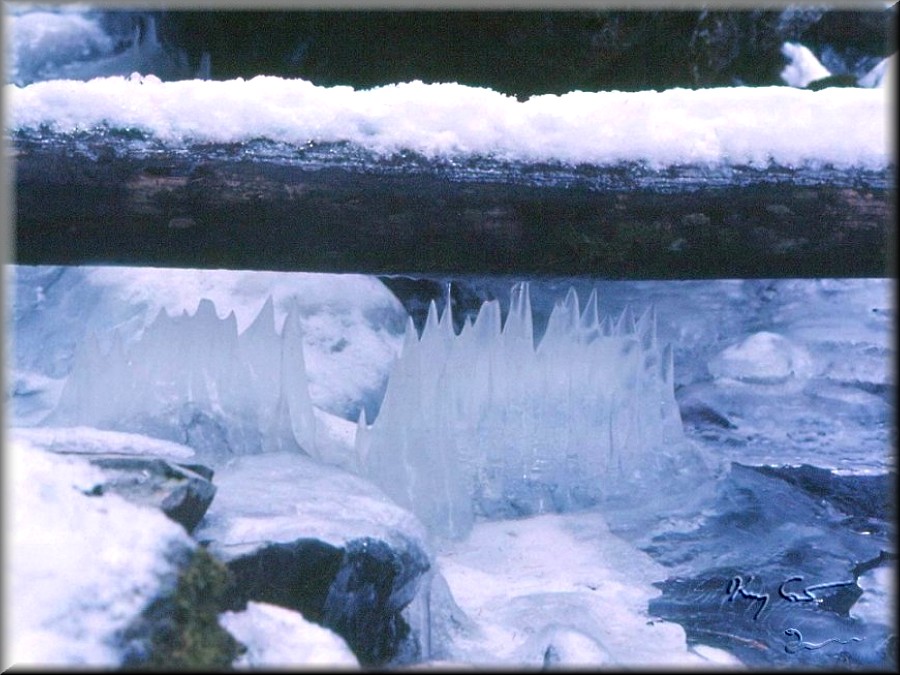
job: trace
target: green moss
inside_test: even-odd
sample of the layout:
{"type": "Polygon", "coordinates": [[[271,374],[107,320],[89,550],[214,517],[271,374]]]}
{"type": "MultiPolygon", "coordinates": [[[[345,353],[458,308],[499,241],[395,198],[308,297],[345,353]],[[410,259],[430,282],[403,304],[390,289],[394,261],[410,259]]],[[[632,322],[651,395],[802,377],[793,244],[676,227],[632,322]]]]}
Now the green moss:
{"type": "Polygon", "coordinates": [[[224,610],[224,599],[232,581],[230,571],[203,548],[197,548],[186,567],[182,570],[173,593],[153,603],[145,613],[136,632],[142,634],[144,646],[141,656],[126,663],[125,667],[140,670],[229,670],[233,661],[243,651],[243,646],[218,624],[218,614],[224,610]]]}

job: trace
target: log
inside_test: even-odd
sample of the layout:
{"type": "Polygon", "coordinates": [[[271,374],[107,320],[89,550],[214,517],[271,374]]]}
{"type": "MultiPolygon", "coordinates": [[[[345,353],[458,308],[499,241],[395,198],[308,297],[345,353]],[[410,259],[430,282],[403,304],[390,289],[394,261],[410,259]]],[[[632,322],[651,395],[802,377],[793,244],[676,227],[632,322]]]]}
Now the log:
{"type": "Polygon", "coordinates": [[[893,276],[892,170],[708,168],[685,166],[656,171],[641,165],[601,167],[511,163],[484,157],[464,161],[430,160],[413,154],[383,159],[342,144],[300,148],[266,141],[227,145],[163,146],[143,136],[123,133],[19,134],[14,137],[16,220],[14,261],[21,264],[103,264],[369,273],[510,273],[540,275],[589,275],[605,278],[874,277],[893,276]]]}

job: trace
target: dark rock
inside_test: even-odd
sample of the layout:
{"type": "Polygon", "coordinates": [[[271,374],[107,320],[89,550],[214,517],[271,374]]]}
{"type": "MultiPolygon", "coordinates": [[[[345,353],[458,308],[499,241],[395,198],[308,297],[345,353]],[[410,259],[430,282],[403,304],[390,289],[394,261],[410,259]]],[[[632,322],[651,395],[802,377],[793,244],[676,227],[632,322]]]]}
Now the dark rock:
{"type": "Polygon", "coordinates": [[[711,426],[730,430],[738,428],[728,418],[707,404],[695,398],[689,398],[683,401],[679,401],[679,407],[683,424],[687,426],[706,427],[711,426]]]}
{"type": "Polygon", "coordinates": [[[177,487],[163,499],[160,506],[165,514],[173,520],[183,525],[188,532],[192,532],[199,523],[209,506],[217,489],[207,479],[187,478],[187,483],[177,487]]]}
{"type": "Polygon", "coordinates": [[[410,628],[401,612],[413,599],[418,589],[421,577],[431,567],[424,553],[411,545],[405,551],[392,548],[384,542],[372,539],[350,541],[346,547],[340,570],[330,588],[325,601],[323,623],[344,637],[363,665],[401,664],[414,662],[421,657],[420,646],[410,633],[410,628]]]}
{"type": "Polygon", "coordinates": [[[229,609],[244,610],[248,601],[264,602],[299,611],[306,619],[327,627],[343,637],[363,666],[394,665],[413,662],[420,657],[420,648],[401,612],[415,596],[421,578],[429,568],[428,558],[412,544],[402,551],[376,539],[365,538],[348,542],[342,549],[314,539],[304,539],[289,543],[272,544],[230,561],[228,566],[236,581],[228,601],[229,609]]]}
{"type": "Polygon", "coordinates": [[[232,610],[239,611],[245,608],[248,601],[264,602],[300,611],[306,619],[322,624],[323,610],[328,591],[340,568],[343,553],[341,549],[314,539],[302,539],[289,543],[274,543],[228,562],[228,566],[237,581],[228,605],[232,610]]]}
{"type": "Polygon", "coordinates": [[[893,512],[893,491],[896,479],[895,474],[867,475],[840,475],[826,469],[804,464],[800,466],[783,466],[779,467],[763,466],[748,467],[764,475],[778,478],[798,487],[813,497],[826,500],[848,515],[868,518],[889,519],[893,512]]]}
{"type": "Polygon", "coordinates": [[[135,503],[155,506],[163,511],[168,517],[182,525],[189,533],[197,526],[206,512],[216,493],[216,488],[211,482],[212,470],[201,465],[191,464],[180,464],[159,458],[139,457],[123,455],[90,455],[89,462],[101,468],[110,479],[94,488],[96,494],[115,493],[135,503]]]}
{"type": "Polygon", "coordinates": [[[392,502],[371,482],[333,466],[322,464],[298,453],[265,453],[240,457],[217,472],[219,491],[212,509],[197,530],[197,539],[209,542],[209,550],[229,566],[237,582],[229,597],[229,608],[242,610],[249,601],[263,602],[300,612],[307,619],[339,633],[363,666],[399,665],[417,660],[428,648],[427,628],[413,610],[421,607],[420,586],[427,593],[431,560],[425,528],[409,513],[392,502]]]}
{"type": "Polygon", "coordinates": [[[417,79],[427,82],[450,81],[491,88],[523,98],[536,94],[559,93],[575,90],[628,90],[718,86],[782,84],[780,73],[785,61],[779,50],[785,41],[801,42],[825,58],[825,65],[836,74],[853,74],[890,53],[894,7],[883,10],[833,11],[800,8],[745,11],[429,11],[383,12],[376,11],[238,12],[187,11],[154,13],[160,38],[171,52],[184,52],[195,69],[208,54],[213,78],[225,79],[267,74],[308,79],[320,85],[349,85],[361,88],[417,79]]]}
{"type": "Polygon", "coordinates": [[[378,277],[394,294],[400,301],[413,320],[417,329],[422,330],[426,320],[430,303],[434,300],[440,316],[446,311],[448,291],[453,315],[454,329],[458,334],[468,318],[474,321],[483,302],[494,299],[490,294],[479,292],[460,280],[442,280],[418,278],[402,275],[384,275],[378,277]]]}
{"type": "Polygon", "coordinates": [[[834,75],[812,81],[805,87],[807,89],[816,91],[833,87],[853,87],[857,86],[857,78],[851,75],[834,75]]]}

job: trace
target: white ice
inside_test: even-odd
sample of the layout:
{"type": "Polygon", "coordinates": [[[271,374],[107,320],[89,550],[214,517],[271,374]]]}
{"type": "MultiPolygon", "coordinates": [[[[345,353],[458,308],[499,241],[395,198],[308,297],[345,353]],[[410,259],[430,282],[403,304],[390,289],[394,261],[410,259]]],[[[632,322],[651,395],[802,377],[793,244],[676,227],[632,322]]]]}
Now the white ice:
{"type": "Polygon", "coordinates": [[[851,615],[868,623],[883,624],[889,623],[890,617],[896,618],[896,565],[884,565],[870,570],[859,577],[858,584],[864,593],[851,609],[851,615]]]}
{"type": "Polygon", "coordinates": [[[14,664],[20,666],[115,668],[122,660],[114,641],[116,632],[130,623],[159,592],[173,582],[176,571],[172,555],[196,546],[183,529],[156,509],[134,505],[114,494],[93,497],[82,494],[104,480],[101,473],[80,457],[56,455],[32,446],[26,439],[15,439],[4,445],[5,513],[4,531],[7,536],[4,549],[5,603],[4,667],[14,664]]]}
{"type": "Polygon", "coordinates": [[[587,92],[534,96],[522,102],[496,91],[453,83],[426,84],[415,80],[359,91],[346,86],[322,87],[303,80],[261,76],[248,80],[163,82],[152,74],[77,81],[53,80],[22,87],[7,85],[4,92],[10,130],[47,128],[63,133],[111,128],[141,130],[168,144],[215,142],[238,143],[262,138],[299,145],[345,141],[387,156],[407,149],[431,157],[492,156],[502,160],[604,165],[641,161],[654,168],[680,164],[768,166],[771,162],[785,166],[832,164],[845,167],[885,168],[890,162],[888,135],[890,105],[884,88],[832,88],[818,92],[778,86],[630,92],[587,92]]]}
{"type": "Polygon", "coordinates": [[[249,602],[245,610],[240,612],[226,612],[219,616],[219,623],[240,642],[247,647],[247,651],[236,660],[233,666],[238,669],[320,667],[343,669],[359,669],[358,661],[343,639],[331,631],[307,620],[299,613],[266,603],[249,602]]]}
{"type": "MultiPolygon", "coordinates": [[[[400,347],[407,312],[392,293],[374,277],[349,274],[338,275],[260,271],[168,269],[113,266],[95,267],[45,267],[11,266],[7,269],[11,299],[14,379],[33,381],[41,375],[58,379],[68,375],[76,347],[93,332],[103,350],[109,350],[116,332],[125,348],[132,346],[163,310],[173,316],[196,313],[201,298],[212,300],[221,319],[233,312],[238,332],[243,333],[258,315],[269,296],[273,301],[275,327],[280,332],[290,304],[298,305],[310,398],[318,408],[356,420],[360,407],[373,406],[381,396],[389,366],[400,347]]],[[[54,403],[55,392],[44,396],[48,405],[54,403]]],[[[18,398],[17,405],[24,406],[24,398],[18,398]]]]}
{"type": "Polygon", "coordinates": [[[367,476],[400,504],[414,512],[436,535],[465,537],[477,513],[491,517],[579,508],[647,487],[661,471],[668,477],[692,464],[674,396],[671,347],[657,343],[655,318],[649,309],[636,319],[629,310],[614,320],[598,317],[597,294],[591,294],[582,312],[574,289],[556,303],[544,334],[536,345],[528,283],[512,288],[509,314],[502,325],[499,301],[484,302],[474,323],[467,323],[456,336],[449,311],[439,319],[433,302],[420,339],[410,321],[401,355],[392,368],[380,415],[369,429],[361,424],[356,443],[367,476]]]}
{"type": "Polygon", "coordinates": [[[466,540],[444,545],[437,555],[437,569],[445,578],[458,605],[472,621],[447,630],[447,644],[439,645],[450,661],[495,667],[540,668],[543,664],[565,666],[641,667],[668,666],[695,667],[709,665],[717,667],[739,665],[737,659],[719,650],[709,649],[702,655],[687,648],[683,628],[648,615],[648,601],[660,593],[650,584],[666,576],[665,570],[643,553],[610,532],[602,515],[594,510],[576,513],[546,514],[526,519],[478,523],[466,540]]]}

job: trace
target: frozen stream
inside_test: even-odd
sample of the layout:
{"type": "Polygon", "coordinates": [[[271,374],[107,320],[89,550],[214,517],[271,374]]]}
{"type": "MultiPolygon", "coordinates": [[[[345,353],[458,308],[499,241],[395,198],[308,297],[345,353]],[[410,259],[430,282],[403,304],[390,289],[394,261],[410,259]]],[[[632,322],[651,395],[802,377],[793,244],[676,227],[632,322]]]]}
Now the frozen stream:
{"type": "MultiPolygon", "coordinates": [[[[673,346],[675,393],[687,438],[707,459],[710,473],[691,482],[690,475],[646,503],[512,520],[478,521],[467,539],[435,545],[437,576],[431,582],[428,637],[432,660],[500,665],[557,663],[628,664],[866,665],[891,659],[890,578],[879,552],[892,550],[889,471],[893,471],[893,297],[889,280],[870,279],[667,281],[612,281],[560,278],[529,280],[536,338],[543,334],[551,308],[572,285],[583,299],[596,287],[600,316],[618,317],[627,305],[636,312],[654,306],[659,341],[673,346]],[[756,606],[725,593],[734,575],[776,597],[779,582],[798,576],[823,584],[855,581],[859,596],[839,595],[840,585],[823,592],[823,609],[774,602],[755,620],[756,606]],[[837,471],[834,478],[808,471],[770,475],[748,467],[802,464],[837,471]],[[808,645],[835,638],[821,649],[790,652],[790,629],[800,630],[808,645]]],[[[64,387],[78,345],[91,333],[108,346],[115,331],[125,346],[137,344],[160,310],[194,313],[201,298],[212,298],[219,318],[233,311],[238,332],[246,331],[271,295],[276,325],[298,306],[311,400],[320,428],[327,429],[322,460],[353,469],[348,456],[360,410],[375,418],[407,316],[421,328],[430,299],[443,307],[448,281],[457,324],[475,315],[483,300],[498,299],[505,317],[513,278],[416,279],[287,273],[180,270],[176,273],[148,268],[44,268],[9,266],[12,318],[8,402],[11,418],[14,434],[40,445],[68,443],[68,452],[84,452],[112,442],[140,446],[139,436],[40,430],[64,387]]],[[[226,464],[222,480],[240,491],[240,473],[228,479],[226,464]]],[[[222,503],[241,502],[236,492],[222,503]]]]}

